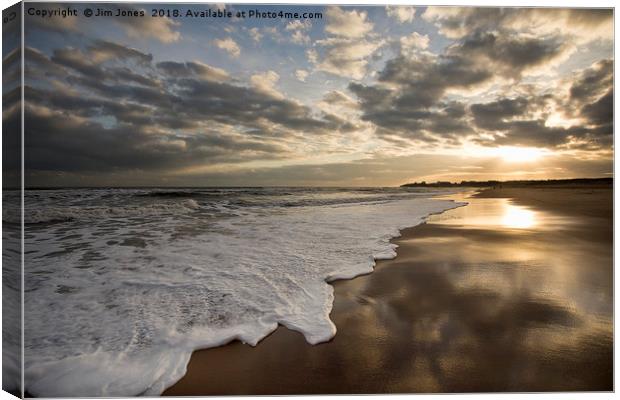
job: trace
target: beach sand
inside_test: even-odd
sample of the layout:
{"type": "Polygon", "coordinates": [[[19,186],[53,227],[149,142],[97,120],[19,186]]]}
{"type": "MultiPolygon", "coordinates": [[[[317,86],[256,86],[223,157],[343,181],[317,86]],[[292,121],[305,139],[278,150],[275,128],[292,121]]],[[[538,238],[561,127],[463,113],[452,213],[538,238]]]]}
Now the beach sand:
{"type": "Polygon", "coordinates": [[[402,231],[396,259],[378,262],[374,273],[346,281],[335,282],[335,301],[331,317],[339,330],[332,341],[314,346],[308,344],[301,334],[281,327],[255,347],[236,342],[220,347],[198,351],[193,354],[185,377],[166,391],[164,395],[303,394],[531,391],[613,391],[613,260],[612,190],[608,188],[510,188],[484,191],[477,197],[465,199],[470,205],[429,218],[428,223],[402,231]]]}

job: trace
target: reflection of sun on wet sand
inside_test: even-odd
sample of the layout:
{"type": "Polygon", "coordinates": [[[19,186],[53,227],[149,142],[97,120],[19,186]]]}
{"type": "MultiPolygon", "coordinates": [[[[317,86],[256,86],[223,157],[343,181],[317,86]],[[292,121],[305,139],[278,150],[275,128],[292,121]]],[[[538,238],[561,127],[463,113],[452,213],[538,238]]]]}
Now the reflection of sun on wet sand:
{"type": "Polygon", "coordinates": [[[468,199],[469,205],[431,218],[427,224],[406,230],[396,242],[399,246],[397,259],[379,262],[373,274],[335,283],[335,303],[331,316],[339,331],[331,342],[315,346],[308,345],[301,335],[282,327],[254,348],[238,343],[194,353],[185,377],[164,394],[175,395],[430,392],[612,390],[612,306],[613,302],[612,257],[612,190],[608,188],[581,189],[577,188],[512,189],[486,190],[478,197],[468,199]]]}

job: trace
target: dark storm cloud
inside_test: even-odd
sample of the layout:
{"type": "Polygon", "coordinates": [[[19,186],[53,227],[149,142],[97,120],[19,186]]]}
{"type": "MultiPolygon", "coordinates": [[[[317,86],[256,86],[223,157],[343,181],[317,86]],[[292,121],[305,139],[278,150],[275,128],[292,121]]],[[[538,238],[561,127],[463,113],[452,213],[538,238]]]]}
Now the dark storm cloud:
{"type": "Polygon", "coordinates": [[[570,100],[579,104],[592,100],[592,98],[599,96],[613,86],[613,60],[601,60],[579,74],[571,86],[570,91],[570,100]]]}
{"type": "Polygon", "coordinates": [[[501,135],[495,136],[493,140],[481,139],[476,140],[478,143],[488,145],[504,145],[534,147],[555,147],[566,143],[567,140],[572,137],[585,137],[588,132],[585,128],[578,127],[574,128],[547,127],[544,120],[516,120],[505,123],[502,129],[505,129],[501,135]]]}
{"type": "Polygon", "coordinates": [[[164,73],[170,76],[175,77],[187,77],[192,75],[192,72],[186,63],[168,61],[162,62],[156,64],[157,68],[161,70],[164,73]]]}
{"type": "Polygon", "coordinates": [[[473,116],[476,126],[488,130],[500,130],[505,129],[507,124],[504,120],[510,119],[525,113],[528,107],[528,99],[522,97],[513,99],[505,98],[492,102],[481,104],[474,104],[469,107],[473,116]]]}
{"type": "Polygon", "coordinates": [[[466,38],[461,44],[450,48],[447,53],[454,53],[454,57],[462,57],[466,59],[489,63],[493,67],[500,68],[500,71],[493,71],[508,77],[518,78],[524,70],[546,63],[561,55],[567,48],[560,37],[556,36],[546,37],[534,37],[514,35],[508,35],[493,33],[477,33],[466,38]]]}
{"type": "Polygon", "coordinates": [[[25,143],[27,157],[26,162],[27,170],[68,171],[73,172],[80,171],[137,170],[164,170],[191,166],[206,160],[214,161],[236,162],[258,159],[272,159],[285,156],[285,149],[275,144],[241,138],[226,137],[215,132],[194,136],[175,134],[155,135],[127,124],[121,124],[107,129],[97,122],[84,121],[78,118],[61,118],[60,114],[52,117],[35,109],[28,109],[25,122],[28,132],[25,143]]]}
{"type": "Polygon", "coordinates": [[[143,86],[152,86],[156,87],[160,86],[160,82],[157,81],[149,77],[133,72],[130,68],[124,67],[118,68],[112,68],[107,71],[118,80],[132,83],[136,83],[143,86]]]}
{"type": "Polygon", "coordinates": [[[581,115],[587,120],[589,124],[596,125],[603,125],[611,127],[613,120],[613,89],[611,88],[601,97],[592,103],[585,104],[581,110],[581,115]]]}
{"type": "MultiPolygon", "coordinates": [[[[152,56],[141,53],[136,50],[108,42],[98,41],[86,53],[74,48],[55,49],[50,60],[44,60],[45,56],[32,50],[30,56],[35,58],[35,62],[43,66],[49,66],[50,62],[54,64],[50,69],[51,71],[56,67],[64,67],[79,73],[84,83],[92,83],[94,87],[102,85],[104,81],[120,82],[124,81],[152,87],[159,87],[159,82],[153,79],[147,71],[152,56]],[[143,68],[143,74],[138,73],[126,66],[102,66],[105,61],[112,61],[116,64],[133,65],[129,61],[134,61],[143,68]]],[[[74,79],[74,76],[69,75],[66,80],[74,79]]]]}
{"type": "Polygon", "coordinates": [[[70,48],[65,48],[61,49],[56,49],[51,57],[51,61],[60,66],[69,68],[83,75],[95,80],[102,80],[106,79],[107,75],[102,68],[101,68],[82,52],[76,49],[70,48]]]}
{"type": "Polygon", "coordinates": [[[67,73],[65,68],[51,61],[50,58],[38,50],[30,47],[24,47],[25,73],[25,80],[40,79],[46,79],[50,77],[57,77],[63,79],[66,77],[67,73]]]}
{"type": "Polygon", "coordinates": [[[161,72],[171,77],[185,78],[190,77],[197,77],[208,80],[215,81],[225,81],[230,80],[230,76],[223,70],[202,63],[189,61],[187,62],[177,62],[168,61],[157,63],[156,66],[161,72]]]}
{"type": "MultiPolygon", "coordinates": [[[[107,67],[100,63],[94,63],[80,50],[71,48],[55,49],[51,62],[68,68],[79,74],[70,74],[65,80],[76,85],[96,92],[103,100],[123,100],[158,109],[163,114],[175,113],[179,119],[204,120],[211,120],[232,125],[245,124],[251,128],[257,128],[256,121],[262,118],[288,129],[312,133],[325,133],[329,130],[354,128],[351,124],[333,115],[325,114],[315,118],[309,108],[292,101],[268,96],[251,87],[204,79],[204,75],[220,73],[218,69],[203,64],[192,62],[183,63],[167,62],[158,63],[156,68],[169,75],[160,75],[165,88],[151,78],[138,74],[127,68],[107,67]],[[123,84],[122,81],[139,83],[143,85],[123,84]]],[[[133,58],[137,55],[133,49],[118,50],[123,46],[117,45],[112,47],[106,42],[106,48],[112,48],[124,58],[133,58]]],[[[101,41],[91,48],[98,52],[101,48],[101,41]]],[[[139,52],[141,61],[146,61],[149,57],[139,52]]]]}
{"type": "Polygon", "coordinates": [[[109,41],[97,40],[94,44],[88,47],[90,54],[100,61],[103,61],[108,59],[121,60],[127,60],[129,59],[134,60],[140,64],[146,65],[152,62],[153,58],[152,54],[147,54],[135,49],[120,45],[109,41]]]}
{"type": "Polygon", "coordinates": [[[318,113],[299,103],[272,95],[253,87],[225,81],[228,75],[225,71],[199,62],[161,62],[153,65],[151,55],[112,42],[96,41],[84,49],[68,48],[55,49],[50,57],[33,48],[27,51],[32,62],[30,73],[33,78],[45,79],[56,86],[52,89],[34,82],[26,87],[26,101],[29,106],[28,121],[28,169],[56,171],[94,171],[98,169],[170,169],[212,164],[275,159],[292,156],[290,150],[276,142],[278,137],[294,135],[324,135],[356,129],[352,123],[336,115],[323,112],[318,113]]]}
{"type": "MultiPolygon", "coordinates": [[[[192,79],[181,79],[175,82],[179,87],[178,93],[182,103],[183,112],[195,116],[207,116],[219,122],[229,124],[243,124],[250,127],[261,127],[255,123],[261,118],[290,129],[303,132],[316,134],[327,133],[331,130],[350,130],[354,128],[350,123],[326,114],[321,118],[312,117],[311,110],[307,107],[288,100],[267,96],[263,93],[250,87],[232,85],[224,83],[192,79]]],[[[268,135],[274,132],[264,132],[268,135]]]]}

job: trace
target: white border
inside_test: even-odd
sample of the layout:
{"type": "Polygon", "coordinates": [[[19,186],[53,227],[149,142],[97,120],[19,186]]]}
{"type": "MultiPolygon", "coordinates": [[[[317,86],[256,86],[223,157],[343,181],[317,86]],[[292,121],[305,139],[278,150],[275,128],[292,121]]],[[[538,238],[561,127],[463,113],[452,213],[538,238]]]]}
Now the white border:
{"type": "MultiPolygon", "coordinates": [[[[506,7],[548,7],[579,8],[614,8],[615,18],[615,2],[607,0],[545,0],[541,1],[489,0],[476,0],[472,1],[462,0],[425,0],[419,3],[405,0],[391,0],[382,2],[359,0],[338,0],[328,1],[324,0],[306,1],[302,0],[272,1],[259,0],[195,1],[170,0],[165,1],[134,0],[136,1],[117,1],[121,3],[192,3],[198,4],[213,3],[264,4],[308,4],[327,5],[331,4],[344,5],[417,5],[421,6],[432,5],[440,5],[506,7]]],[[[547,399],[605,399],[616,398],[614,393],[588,393],[515,394],[509,393],[468,394],[408,395],[364,395],[363,398],[368,398],[385,400],[422,398],[427,399],[444,399],[448,396],[455,396],[459,399],[493,399],[497,397],[504,399],[528,399],[532,398],[547,399]]],[[[330,399],[353,400],[361,397],[347,395],[345,396],[294,396],[313,400],[330,399]]],[[[246,396],[242,397],[232,396],[211,396],[210,399],[233,399],[244,398],[277,399],[290,396],[246,396]]],[[[614,317],[618,299],[615,290],[617,280],[615,255],[620,247],[616,242],[614,229],[614,317]]],[[[616,319],[614,319],[614,385],[617,381],[618,373],[615,359],[616,319]]],[[[22,333],[24,328],[24,282],[22,278],[22,333]]],[[[5,9],[17,2],[8,0],[0,0],[1,9],[5,9]]],[[[0,390],[0,400],[16,399],[15,397],[0,390]]],[[[619,108],[614,100],[614,146],[616,145],[615,124],[615,118],[619,108]]],[[[620,201],[615,195],[614,189],[614,210],[618,209],[620,201]]],[[[614,57],[619,44],[614,32],[614,57]]],[[[24,68],[22,68],[22,105],[24,92],[24,68]]],[[[24,156],[22,144],[22,187],[24,183],[23,178],[24,156]]],[[[24,110],[22,106],[22,143],[23,144],[24,110]]],[[[88,3],[80,0],[74,1],[68,0],[61,3],[88,3]]],[[[27,3],[44,2],[53,2],[42,0],[28,0],[27,3]]],[[[614,88],[615,86],[615,75],[619,69],[614,62],[614,88]]],[[[22,257],[23,253],[23,210],[22,212],[22,257]]],[[[617,166],[614,160],[614,177],[617,176],[617,166]]],[[[614,228],[618,217],[614,212],[614,228]]],[[[111,1],[88,1],[94,3],[102,3],[111,1]]],[[[23,357],[22,359],[22,389],[23,387],[23,357]]],[[[22,48],[24,39],[22,22],[22,48]]],[[[24,55],[22,51],[22,67],[24,64],[24,55]]],[[[21,192],[22,210],[24,198],[21,192]]],[[[0,151],[0,166],[2,162],[2,155],[0,151]]],[[[3,179],[0,173],[0,186],[3,179]]],[[[22,277],[24,267],[22,258],[22,277]]]]}

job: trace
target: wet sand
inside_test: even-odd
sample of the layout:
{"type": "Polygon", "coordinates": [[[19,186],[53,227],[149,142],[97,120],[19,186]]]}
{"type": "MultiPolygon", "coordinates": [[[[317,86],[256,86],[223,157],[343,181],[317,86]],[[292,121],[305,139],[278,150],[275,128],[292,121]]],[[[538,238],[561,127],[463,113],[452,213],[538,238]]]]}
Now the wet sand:
{"type": "Polygon", "coordinates": [[[335,281],[335,301],[331,317],[339,331],[331,342],[314,346],[307,344],[301,334],[281,327],[255,347],[234,342],[222,347],[198,351],[193,354],[185,377],[166,391],[166,395],[314,394],[527,391],[613,391],[613,253],[612,190],[599,188],[519,189],[486,190],[478,197],[466,199],[470,205],[429,218],[429,223],[403,231],[396,259],[378,262],[374,273],[347,281],[335,281]]]}

